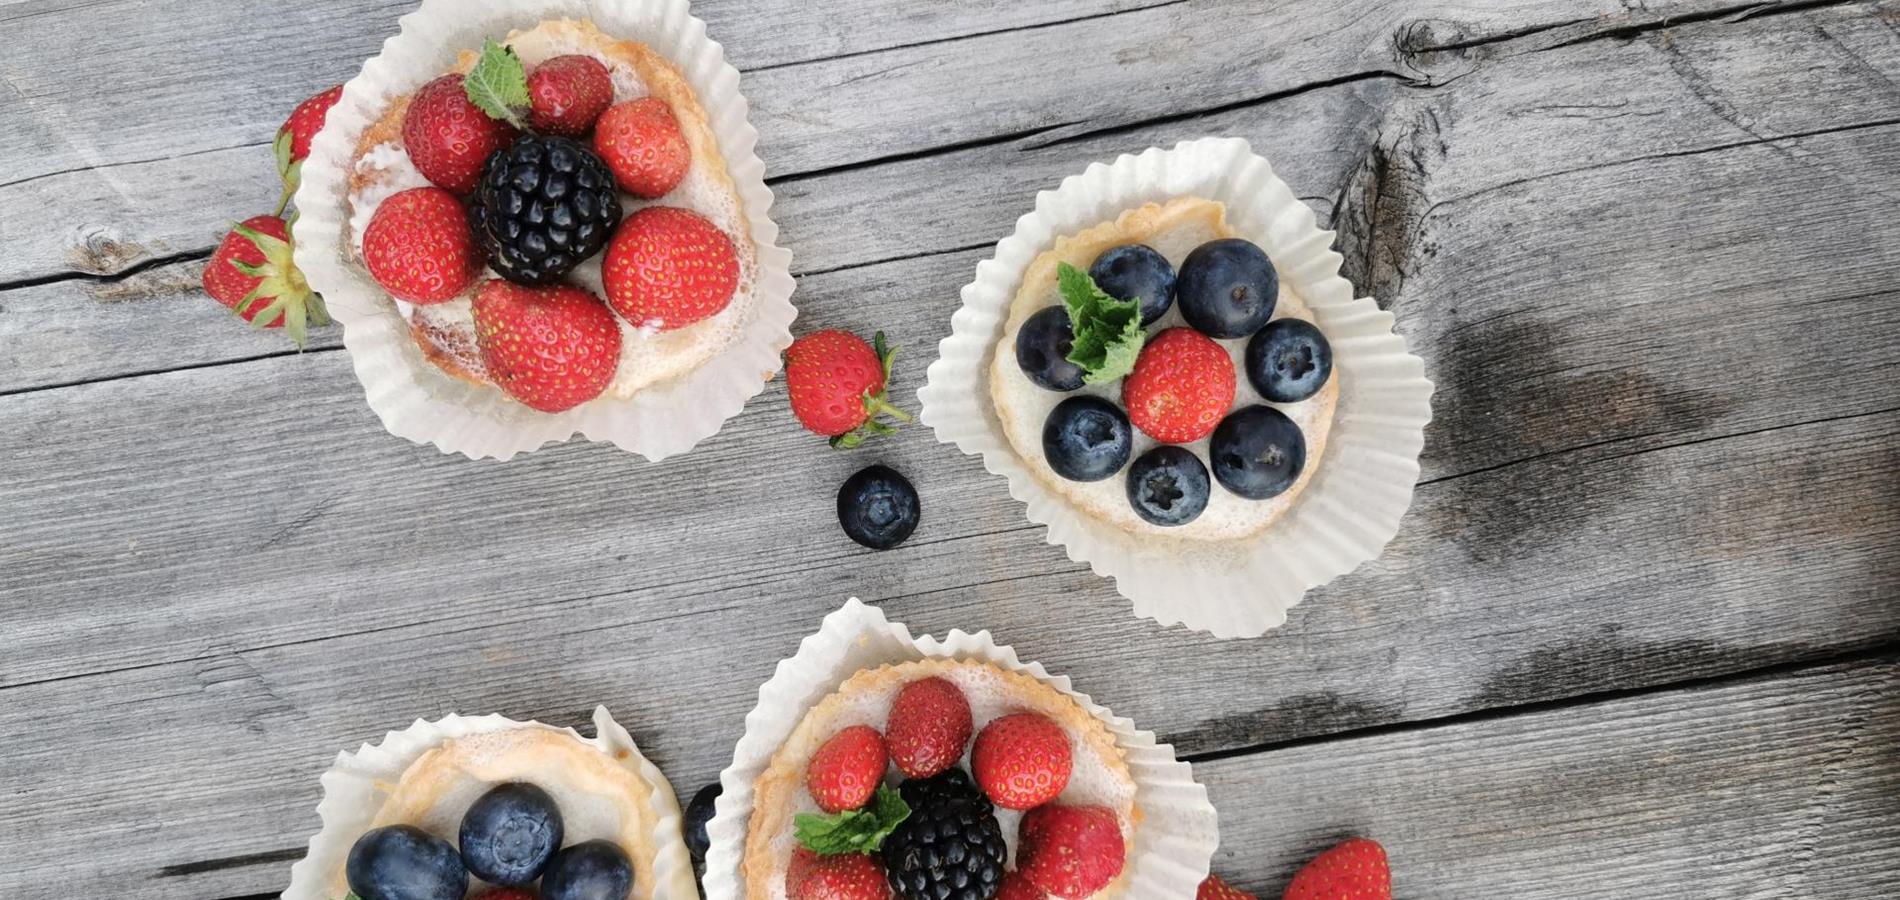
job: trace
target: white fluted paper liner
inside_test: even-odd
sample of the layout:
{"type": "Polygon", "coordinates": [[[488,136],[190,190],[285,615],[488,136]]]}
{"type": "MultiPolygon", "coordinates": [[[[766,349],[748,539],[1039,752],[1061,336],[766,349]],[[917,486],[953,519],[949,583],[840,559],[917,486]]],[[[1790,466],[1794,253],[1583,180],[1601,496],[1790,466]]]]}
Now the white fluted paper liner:
{"type": "Polygon", "coordinates": [[[472,717],[449,715],[435,721],[418,720],[405,730],[389,732],[379,744],[363,744],[356,752],[342,751],[321,779],[324,794],[317,808],[323,827],[310,841],[306,855],[292,867],[290,885],[281,895],[282,900],[339,900],[329,884],[358,838],[368,830],[402,773],[426,752],[451,739],[523,728],[536,728],[565,734],[610,756],[625,754],[620,760],[653,788],[648,803],[653,816],[652,836],[657,852],[650,895],[653,900],[698,900],[690,857],[681,834],[682,812],[667,778],[639,750],[629,733],[601,705],[592,713],[596,737],[584,738],[573,729],[512,720],[499,715],[472,717]]]}
{"type": "Polygon", "coordinates": [[[979,661],[1032,677],[1071,698],[1106,726],[1123,752],[1137,788],[1135,802],[1144,816],[1136,830],[1128,868],[1126,896],[1143,900],[1183,900],[1194,896],[1218,844],[1217,818],[1204,787],[1194,781],[1190,765],[1175,758],[1172,748],[1073,689],[1068,677],[1050,674],[1040,663],[1021,661],[1011,647],[996,644],[987,629],[973,634],[954,629],[941,640],[928,635],[914,637],[905,625],[888,621],[881,610],[853,599],[825,618],[819,630],[804,639],[795,655],[780,662],[772,678],[760,688],[758,704],[748,715],[731,764],[720,774],[722,792],[708,830],[710,844],[702,886],[708,900],[740,900],[747,895],[741,873],[748,822],[753,811],[754,784],[809,709],[860,670],[935,657],[979,661]]]}
{"type": "Polygon", "coordinates": [[[1047,540],[1114,582],[1138,615],[1226,637],[1257,637],[1281,623],[1306,592],[1377,557],[1396,532],[1413,494],[1433,386],[1392,326],[1395,320],[1338,274],[1343,258],[1331,249],[1335,233],[1319,229],[1313,212],[1242,139],[1206,138],[1094,165],[1037,196],[1034,211],[1022,217],[991,259],[981,262],[919,394],[923,419],[943,441],[982,458],[988,471],[1007,477],[1010,495],[1027,504],[1028,519],[1048,527],[1047,540]],[[1029,473],[1008,440],[990,402],[988,369],[1023,273],[1058,238],[1113,219],[1125,210],[1187,194],[1224,202],[1231,228],[1266,249],[1284,282],[1306,300],[1333,349],[1339,394],[1330,433],[1309,483],[1285,513],[1258,536],[1223,542],[1147,541],[1079,511],[1029,473]]]}
{"type": "Polygon", "coordinates": [[[769,216],[774,197],[766,185],[737,72],[684,0],[424,0],[345,89],[312,147],[299,189],[296,262],[342,327],[344,343],[372,409],[393,434],[452,453],[504,459],[578,436],[610,442],[653,461],[686,451],[719,430],[780,369],[780,355],[791,342],[793,280],[789,272],[791,253],[776,246],[778,228],[769,216]],[[362,133],[381,116],[391,99],[412,92],[451,67],[460,52],[549,18],[588,18],[614,38],[643,41],[682,69],[706,111],[748,221],[757,261],[754,309],[734,340],[719,355],[685,375],[622,400],[607,395],[560,414],[539,413],[513,401],[493,387],[470,384],[441,372],[424,358],[391,300],[347,254],[349,170],[352,153],[362,133]]]}

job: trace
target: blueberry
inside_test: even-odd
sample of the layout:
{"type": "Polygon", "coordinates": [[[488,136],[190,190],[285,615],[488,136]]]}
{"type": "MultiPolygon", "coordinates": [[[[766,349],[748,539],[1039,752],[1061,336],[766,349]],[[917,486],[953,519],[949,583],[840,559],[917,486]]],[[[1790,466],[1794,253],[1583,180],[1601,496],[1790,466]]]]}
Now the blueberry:
{"type": "Polygon", "coordinates": [[[1190,326],[1211,337],[1225,339],[1249,337],[1268,323],[1276,306],[1279,286],[1277,273],[1267,255],[1256,245],[1241,239],[1224,239],[1207,243],[1194,250],[1184,261],[1179,274],[1177,295],[1183,317],[1190,326]]]}
{"type": "Polygon", "coordinates": [[[1139,300],[1142,325],[1147,326],[1160,319],[1172,306],[1175,300],[1176,276],[1174,268],[1159,252],[1145,245],[1135,244],[1113,248],[1100,255],[1089,268],[1089,275],[1101,290],[1121,300],[1139,300]]]}
{"type": "Polygon", "coordinates": [[[555,856],[541,880],[540,893],[542,900],[626,900],[632,889],[634,874],[630,859],[620,847],[607,840],[592,840],[570,846],[555,856]]]}
{"type": "Polygon", "coordinates": [[[564,826],[561,814],[553,798],[539,787],[525,782],[502,783],[486,792],[471,805],[462,819],[459,831],[460,852],[469,871],[485,881],[502,886],[522,886],[539,877],[563,842],[564,826]]]}
{"type": "Polygon", "coordinates": [[[1167,527],[1188,524],[1200,516],[1209,501],[1210,483],[1206,468],[1194,454],[1181,447],[1163,444],[1137,458],[1130,468],[1127,483],[1128,498],[1136,513],[1151,524],[1167,527]]]}
{"type": "Polygon", "coordinates": [[[846,534],[859,544],[875,550],[891,549],[906,540],[917,527],[920,517],[920,503],[916,490],[904,476],[885,466],[873,465],[851,476],[840,489],[837,502],[839,520],[846,534]]]}
{"type": "Polygon", "coordinates": [[[461,900],[466,891],[468,875],[460,856],[450,843],[410,825],[394,825],[371,830],[358,838],[347,857],[346,880],[351,892],[363,900],[461,900]]]}
{"type": "Polygon", "coordinates": [[[1066,399],[1055,408],[1046,420],[1042,440],[1045,457],[1050,467],[1060,476],[1071,481],[1092,482],[1110,478],[1126,464],[1132,452],[1133,434],[1129,418],[1117,405],[1097,396],[1083,395],[1066,399]]]}
{"type": "Polygon", "coordinates": [[[1214,476],[1228,490],[1244,498],[1262,500],[1281,494],[1297,481],[1306,462],[1306,446],[1302,432],[1293,421],[1277,409],[1256,404],[1231,414],[1216,429],[1211,439],[1210,454],[1214,476]]]}
{"type": "Polygon", "coordinates": [[[715,802],[722,792],[722,784],[715,782],[702,787],[695,795],[684,812],[683,833],[684,841],[694,862],[702,864],[709,849],[708,824],[715,814],[715,802]]]}
{"type": "Polygon", "coordinates": [[[1063,392],[1076,390],[1084,385],[1084,369],[1066,359],[1072,348],[1073,335],[1070,317],[1065,307],[1055,306],[1044,309],[1030,317],[1019,330],[1016,339],[1016,357],[1022,371],[1031,381],[1048,390],[1063,392]]]}
{"type": "Polygon", "coordinates": [[[1283,403],[1299,402],[1315,395],[1324,385],[1332,372],[1332,353],[1329,342],[1317,327],[1303,320],[1284,318],[1270,323],[1252,338],[1246,350],[1245,369],[1249,382],[1266,400],[1283,403]]]}

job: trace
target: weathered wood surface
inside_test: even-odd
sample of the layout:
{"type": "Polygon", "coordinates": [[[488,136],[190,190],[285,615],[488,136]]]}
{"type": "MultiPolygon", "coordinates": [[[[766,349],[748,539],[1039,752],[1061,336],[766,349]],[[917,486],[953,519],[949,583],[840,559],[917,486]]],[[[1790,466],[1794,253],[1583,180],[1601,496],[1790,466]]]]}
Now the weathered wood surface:
{"type": "MultiPolygon", "coordinates": [[[[1682,718],[1713,735],[1759,704],[1745,691],[1710,717],[1708,692],[1668,684],[1888,648],[1900,641],[1899,330],[1900,239],[1890,213],[1900,180],[1895,3],[1614,7],[1572,2],[1309,9],[1270,4],[1079,3],[883,6],[890,19],[818,44],[807,4],[706,4],[701,11],[744,69],[801,279],[802,327],[886,328],[906,344],[899,389],[914,389],[974,264],[1042,189],[1094,160],[1212,132],[1249,137],[1338,229],[1352,278],[1393,310],[1440,385],[1418,501],[1386,557],[1312,595],[1283,630],[1259,642],[1220,643],[1130,619],[1114,591],[1045,546],[992,476],[914,428],[877,455],[921,477],[927,525],[905,549],[871,558],[829,531],[830,493],[853,465],[798,433],[777,384],[696,453],[654,468],[603,447],[563,446],[505,466],[471,464],[388,438],[365,407],[333,332],[302,356],[234,326],[191,288],[218,221],[269,189],[260,143],[275,123],[213,109],[158,72],[132,93],[191,127],[169,137],[136,116],[100,166],[0,186],[1,282],[32,282],[0,292],[0,616],[0,753],[0,839],[21,867],[0,872],[0,888],[28,897],[49,888],[203,899],[272,891],[314,822],[315,776],[332,753],[421,714],[490,710],[572,724],[606,701],[686,790],[720,768],[759,683],[823,613],[855,592],[924,630],[985,626],[1210,764],[1234,872],[1268,890],[1342,821],[1284,790],[1376,806],[1414,786],[1436,755],[1465,748],[1477,773],[1550,764],[1612,780],[1628,765],[1549,714],[1507,716],[1514,706],[1612,691],[1654,692],[1601,703],[1602,721],[1682,718]],[[1066,86],[998,78],[1079,43],[1083,57],[1066,86]],[[76,262],[73,228],[100,229],[126,251],[76,262]],[[1277,54],[1238,76],[1206,67],[1234,48],[1277,54]],[[1100,47],[1156,49],[1102,63],[1100,47]],[[1438,729],[1438,718],[1504,717],[1438,729]],[[1400,734],[1334,740],[1366,727],[1400,734]]],[[[1607,864],[1562,854],[1590,826],[1611,846],[1664,817],[1716,845],[1779,816],[1816,814],[1789,795],[1751,819],[1695,799],[1772,760],[1827,762],[1806,736],[1863,707],[1786,671],[1762,690],[1811,707],[1679,794],[1637,790],[1597,819],[1519,813],[1493,796],[1482,817],[1404,804],[1361,826],[1410,844],[1411,896],[1475,896],[1512,882],[1563,897],[1607,864]]],[[[196,13],[13,3],[0,16],[44,30],[5,66],[0,118],[26,107],[29,128],[0,132],[0,158],[24,172],[105,137],[101,110],[45,111],[60,27],[93,12],[209,57],[227,36],[196,13]]],[[[407,4],[336,4],[266,31],[319,37],[336,70],[234,91],[271,105],[347,73],[407,4]]],[[[1885,859],[1874,768],[1835,792],[1852,859],[1885,859]]],[[[1877,869],[1848,866],[1785,896],[1888,896],[1877,869]]],[[[1642,864],[1648,897],[1721,895],[1685,872],[1642,864]]],[[[1861,749],[1862,761],[1896,758],[1890,718],[1861,749]]],[[[1762,858],[1763,884],[1819,872],[1762,858]]]]}

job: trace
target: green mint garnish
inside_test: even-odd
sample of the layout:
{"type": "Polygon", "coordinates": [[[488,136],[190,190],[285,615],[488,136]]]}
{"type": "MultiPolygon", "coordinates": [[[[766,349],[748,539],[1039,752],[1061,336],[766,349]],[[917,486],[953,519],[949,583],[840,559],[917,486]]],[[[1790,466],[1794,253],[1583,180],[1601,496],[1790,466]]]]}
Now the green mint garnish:
{"type": "Polygon", "coordinates": [[[796,839],[805,848],[824,856],[875,852],[887,836],[910,815],[911,810],[895,789],[883,784],[878,788],[871,802],[862,809],[830,815],[803,813],[796,815],[794,822],[796,839]]]}
{"type": "Polygon", "coordinates": [[[525,116],[531,105],[525,68],[515,51],[490,39],[485,44],[481,58],[463,80],[468,100],[492,118],[505,121],[517,128],[526,128],[525,116]]]}
{"type": "Polygon", "coordinates": [[[1101,290],[1088,274],[1065,262],[1058,266],[1059,287],[1069,314],[1074,337],[1068,361],[1084,369],[1084,383],[1095,384],[1123,378],[1132,371],[1145,340],[1138,300],[1120,300],[1101,290]]]}

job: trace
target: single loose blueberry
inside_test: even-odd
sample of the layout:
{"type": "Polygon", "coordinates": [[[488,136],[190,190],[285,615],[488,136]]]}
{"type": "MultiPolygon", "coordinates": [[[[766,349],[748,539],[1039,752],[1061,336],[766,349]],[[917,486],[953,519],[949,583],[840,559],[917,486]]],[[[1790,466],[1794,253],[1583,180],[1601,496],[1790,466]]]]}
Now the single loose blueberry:
{"type": "Polygon", "coordinates": [[[467,889],[468,874],[455,847],[448,842],[410,825],[394,825],[371,830],[358,838],[347,857],[345,875],[350,891],[363,900],[461,900],[467,889]]]}
{"type": "Polygon", "coordinates": [[[1133,448],[1133,431],[1127,414],[1115,404],[1093,394],[1067,398],[1053,410],[1046,421],[1042,438],[1045,457],[1052,470],[1065,479],[1082,482],[1093,482],[1111,477],[1127,463],[1133,448]]]}
{"type": "Polygon", "coordinates": [[[1214,477],[1232,493],[1248,499],[1261,500],[1280,495],[1295,483],[1303,470],[1306,459],[1306,444],[1300,428],[1282,412],[1271,407],[1254,405],[1231,414],[1216,428],[1209,445],[1214,477]]]}
{"type": "Polygon", "coordinates": [[[709,849],[708,824],[715,814],[715,802],[722,792],[722,787],[719,781],[703,786],[695,795],[684,812],[683,835],[690,856],[695,863],[702,864],[709,849]]]}
{"type": "Polygon", "coordinates": [[[1121,300],[1139,300],[1142,325],[1151,325],[1167,313],[1175,301],[1176,289],[1176,271],[1163,255],[1147,245],[1133,244],[1113,248],[1098,256],[1089,269],[1089,276],[1102,291],[1121,300]]]}
{"type": "Polygon", "coordinates": [[[1084,385],[1084,369],[1066,359],[1073,346],[1072,324],[1066,307],[1054,306],[1042,310],[1030,317],[1019,330],[1016,339],[1016,357],[1022,371],[1031,381],[1048,390],[1066,392],[1078,389],[1084,385]]]}
{"type": "Polygon", "coordinates": [[[540,787],[520,781],[496,785],[475,801],[465,814],[459,829],[459,849],[470,873],[493,884],[513,887],[527,884],[539,877],[563,842],[564,825],[561,813],[552,797],[540,787]]]}
{"type": "Polygon", "coordinates": [[[1193,453],[1179,446],[1162,445],[1134,460],[1127,475],[1127,494],[1132,507],[1145,520],[1158,526],[1169,527],[1185,525],[1197,519],[1205,510],[1210,494],[1210,483],[1207,469],[1193,453]]]}
{"type": "Polygon", "coordinates": [[[851,476],[840,489],[837,500],[838,516],[845,533],[860,545],[876,550],[887,550],[899,545],[913,533],[920,520],[920,502],[916,490],[904,476],[883,465],[872,465],[851,476]]]}
{"type": "Polygon", "coordinates": [[[1241,239],[1222,239],[1203,244],[1188,255],[1179,272],[1177,296],[1183,317],[1190,326],[1211,337],[1223,339],[1245,338],[1253,334],[1269,323],[1277,303],[1279,279],[1270,259],[1258,246],[1241,239]]]}
{"type": "Polygon", "coordinates": [[[1245,356],[1245,368],[1248,380],[1263,397],[1271,402],[1290,403],[1304,400],[1318,393],[1330,377],[1333,365],[1330,343],[1317,327],[1303,320],[1283,318],[1271,322],[1250,340],[1245,356]]]}
{"type": "Polygon", "coordinates": [[[626,900],[632,890],[634,875],[630,859],[619,846],[607,840],[593,840],[569,846],[555,856],[541,880],[540,893],[542,900],[626,900]]]}

